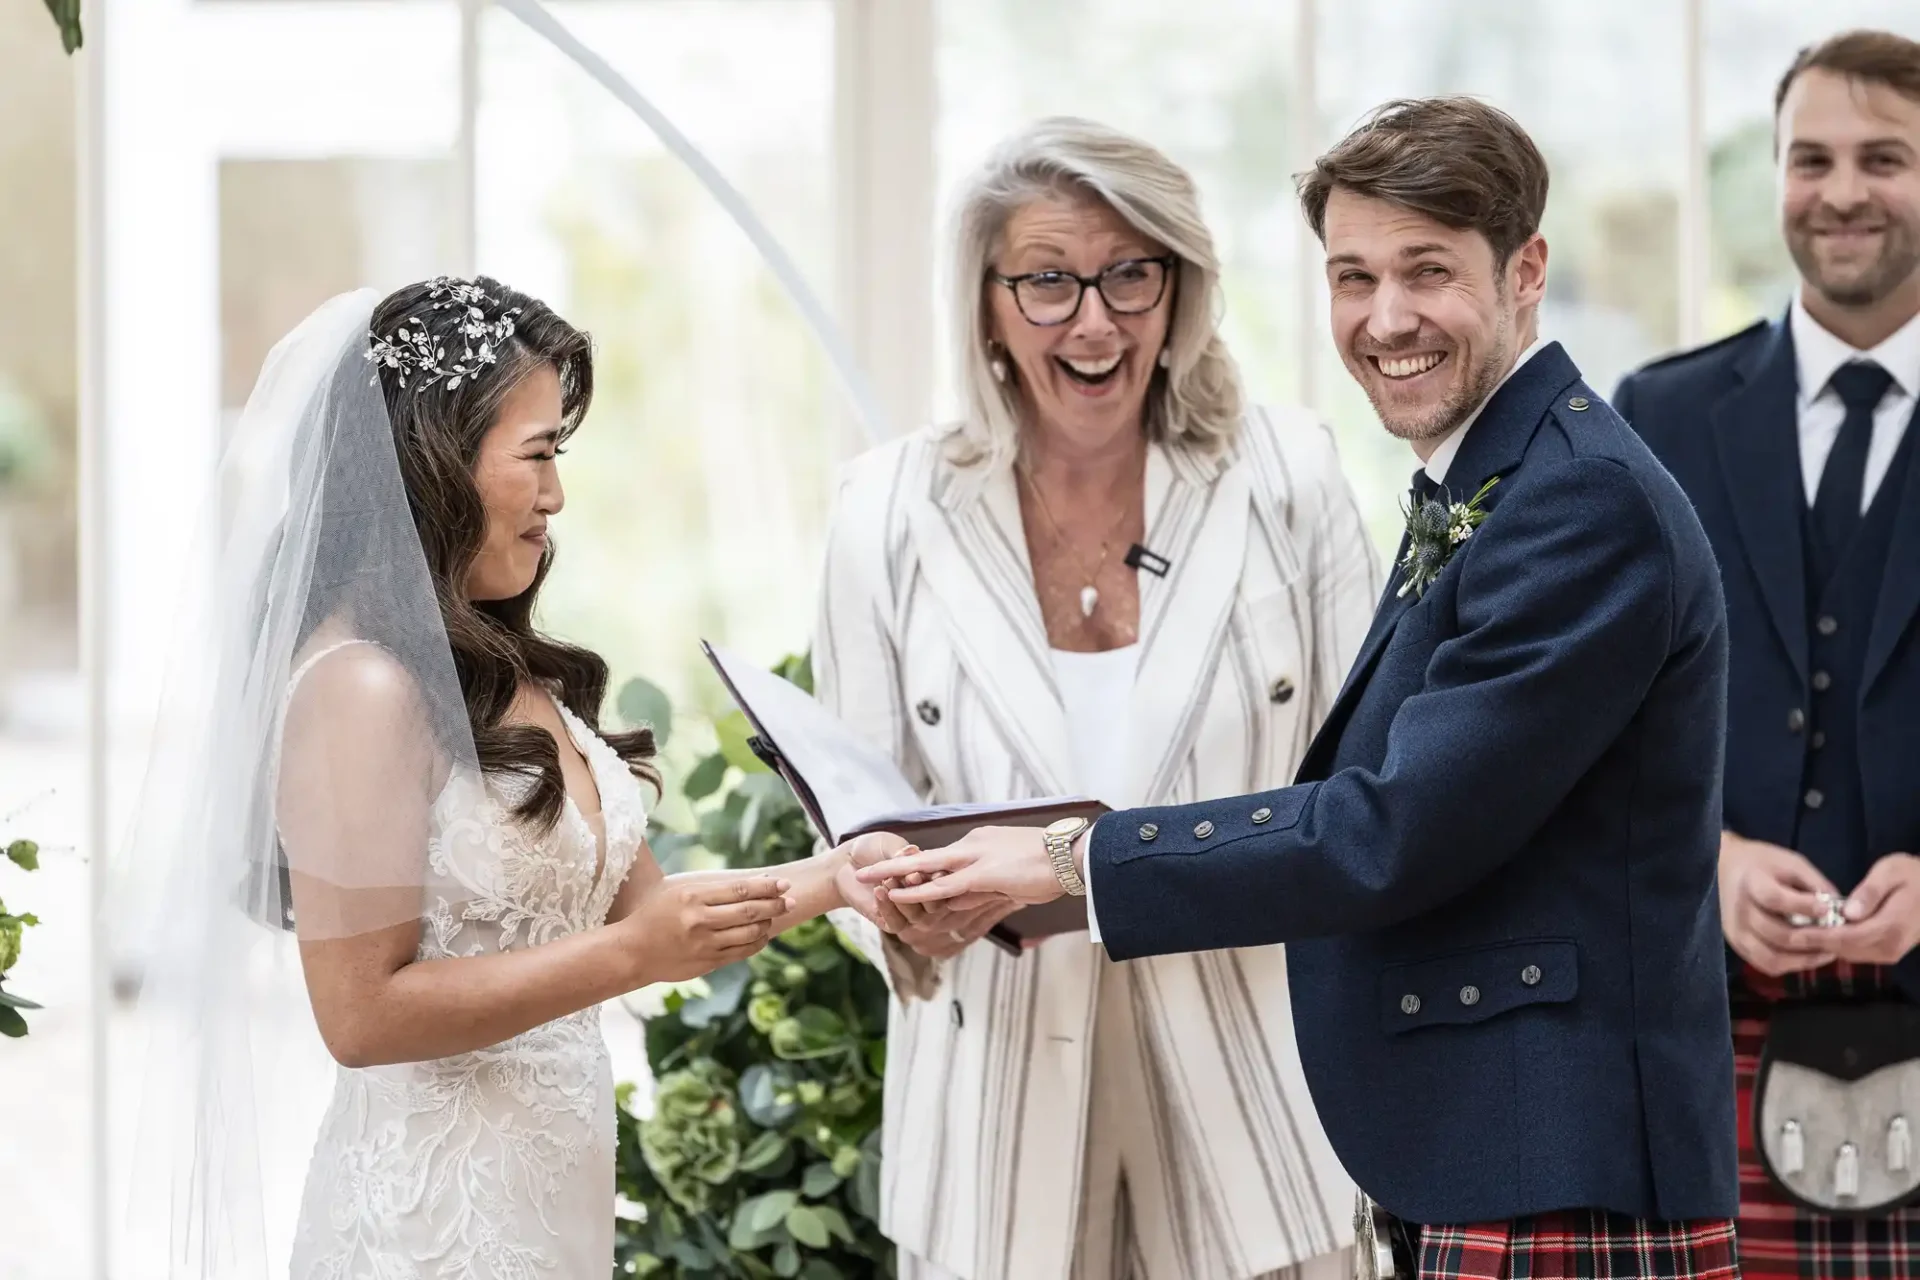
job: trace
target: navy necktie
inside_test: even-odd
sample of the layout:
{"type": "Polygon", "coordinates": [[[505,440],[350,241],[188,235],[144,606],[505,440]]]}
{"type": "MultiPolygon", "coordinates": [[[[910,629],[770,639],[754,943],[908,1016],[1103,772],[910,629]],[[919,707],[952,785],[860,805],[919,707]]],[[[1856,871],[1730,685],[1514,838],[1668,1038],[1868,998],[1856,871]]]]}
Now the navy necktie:
{"type": "Polygon", "coordinates": [[[1410,486],[1410,496],[1415,509],[1426,501],[1436,498],[1440,493],[1441,485],[1430,477],[1423,466],[1413,474],[1410,486]]]}
{"type": "Polygon", "coordinates": [[[1875,410],[1892,382],[1891,375],[1877,363],[1863,361],[1844,364],[1832,375],[1829,383],[1845,405],[1845,417],[1819,480],[1813,510],[1813,524],[1832,565],[1842,555],[1860,521],[1866,461],[1871,443],[1875,410]]]}

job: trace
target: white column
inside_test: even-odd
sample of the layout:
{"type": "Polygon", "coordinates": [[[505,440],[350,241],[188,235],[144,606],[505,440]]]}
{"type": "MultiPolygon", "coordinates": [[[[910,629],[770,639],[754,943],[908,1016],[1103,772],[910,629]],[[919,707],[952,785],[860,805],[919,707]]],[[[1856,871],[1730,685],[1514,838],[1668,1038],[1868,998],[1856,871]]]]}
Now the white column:
{"type": "Polygon", "coordinates": [[[1710,214],[1709,157],[1704,124],[1705,74],[1704,29],[1706,0],[1684,0],[1682,17],[1683,27],[1684,122],[1685,171],[1680,210],[1678,249],[1678,336],[1682,348],[1702,343],[1706,335],[1708,293],[1710,286],[1710,214]]]}
{"type": "Polygon", "coordinates": [[[936,98],[934,0],[836,0],[834,138],[837,302],[839,317],[894,432],[922,426],[931,410],[933,303],[926,292],[933,275],[936,98]]]}
{"type": "Polygon", "coordinates": [[[107,449],[103,436],[106,338],[106,62],[111,0],[93,0],[86,13],[85,44],[76,57],[76,152],[78,283],[80,640],[85,699],[85,822],[82,837],[88,868],[89,906],[88,1058],[89,1072],[88,1275],[107,1280],[111,1252],[109,1082],[107,930],[104,911],[110,829],[107,785],[110,755],[106,645],[113,588],[104,553],[110,537],[110,508],[102,493],[107,449]]]}
{"type": "Polygon", "coordinates": [[[477,273],[477,121],[480,92],[481,60],[481,27],[486,0],[460,0],[459,49],[459,110],[455,149],[455,161],[457,193],[455,262],[457,272],[470,278],[477,273]]]}
{"type": "MultiPolygon", "coordinates": [[[[1320,244],[1304,218],[1296,217],[1296,352],[1299,402],[1317,410],[1317,367],[1322,319],[1319,290],[1322,256],[1320,244]]],[[[1317,94],[1317,0],[1294,0],[1296,19],[1294,45],[1292,97],[1294,172],[1303,172],[1311,167],[1321,148],[1317,94]]]]}

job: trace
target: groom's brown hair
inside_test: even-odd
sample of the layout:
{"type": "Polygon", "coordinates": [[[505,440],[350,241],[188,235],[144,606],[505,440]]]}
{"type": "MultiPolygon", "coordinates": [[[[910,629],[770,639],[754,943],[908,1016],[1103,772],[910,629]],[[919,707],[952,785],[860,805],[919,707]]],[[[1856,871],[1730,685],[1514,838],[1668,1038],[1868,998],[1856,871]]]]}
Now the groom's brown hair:
{"type": "Polygon", "coordinates": [[[1295,181],[1304,213],[1316,236],[1324,243],[1326,206],[1334,187],[1409,209],[1451,228],[1478,231],[1489,241],[1498,267],[1538,232],[1549,188],[1547,163],[1527,133],[1507,113],[1469,96],[1393,100],[1379,107],[1295,181]]]}

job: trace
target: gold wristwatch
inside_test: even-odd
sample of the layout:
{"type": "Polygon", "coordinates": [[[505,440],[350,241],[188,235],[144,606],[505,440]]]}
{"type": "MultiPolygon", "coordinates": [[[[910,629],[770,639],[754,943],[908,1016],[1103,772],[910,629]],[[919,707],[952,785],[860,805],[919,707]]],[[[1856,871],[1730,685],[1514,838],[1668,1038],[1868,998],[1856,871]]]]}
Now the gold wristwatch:
{"type": "Polygon", "coordinates": [[[1068,895],[1085,897],[1087,886],[1075,866],[1072,851],[1073,842],[1091,825],[1084,816],[1073,816],[1056,820],[1044,829],[1044,840],[1052,867],[1061,886],[1068,895]]]}

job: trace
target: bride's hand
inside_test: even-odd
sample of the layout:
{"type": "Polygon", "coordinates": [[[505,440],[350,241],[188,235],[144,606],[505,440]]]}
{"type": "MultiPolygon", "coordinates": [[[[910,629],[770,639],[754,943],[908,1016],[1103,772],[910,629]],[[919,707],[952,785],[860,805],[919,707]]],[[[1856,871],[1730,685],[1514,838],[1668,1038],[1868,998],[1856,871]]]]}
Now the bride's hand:
{"type": "Polygon", "coordinates": [[[706,871],[667,875],[645,892],[631,912],[614,926],[628,931],[638,986],[661,981],[684,981],[748,957],[761,949],[771,937],[776,920],[793,907],[785,896],[791,887],[789,880],[764,873],[732,871],[706,871]]]}

